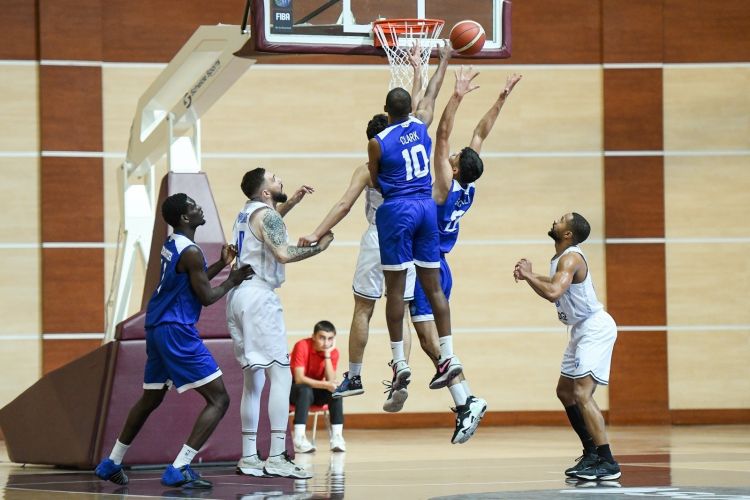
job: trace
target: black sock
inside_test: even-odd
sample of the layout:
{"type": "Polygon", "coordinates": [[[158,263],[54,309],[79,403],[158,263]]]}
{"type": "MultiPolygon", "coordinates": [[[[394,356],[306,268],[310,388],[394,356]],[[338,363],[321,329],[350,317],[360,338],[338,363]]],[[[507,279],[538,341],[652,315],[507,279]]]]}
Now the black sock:
{"type": "Polygon", "coordinates": [[[577,405],[565,406],[565,410],[571,425],[581,440],[584,450],[589,453],[595,453],[597,449],[592,437],[587,430],[585,424],[583,417],[577,405]]]}
{"type": "Polygon", "coordinates": [[[616,463],[612,455],[609,444],[605,444],[596,447],[596,451],[599,457],[603,458],[605,460],[610,463],[616,463]]]}

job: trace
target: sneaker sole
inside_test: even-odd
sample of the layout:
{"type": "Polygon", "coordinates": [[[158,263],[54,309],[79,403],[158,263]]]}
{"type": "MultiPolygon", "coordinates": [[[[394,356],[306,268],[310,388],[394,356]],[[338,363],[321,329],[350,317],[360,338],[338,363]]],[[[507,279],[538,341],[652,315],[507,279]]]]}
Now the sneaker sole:
{"type": "Polygon", "coordinates": [[[331,448],[331,451],[334,452],[344,452],[346,451],[345,448],[337,447],[331,448]]]}
{"type": "Polygon", "coordinates": [[[403,407],[405,402],[408,397],[408,392],[405,390],[394,391],[394,392],[390,400],[386,401],[383,406],[383,410],[390,413],[395,413],[400,411],[403,407]]]}
{"type": "Polygon", "coordinates": [[[462,365],[454,365],[456,366],[451,366],[445,374],[437,379],[431,382],[429,386],[430,389],[439,389],[443,388],[447,386],[450,380],[462,373],[463,369],[462,365]]]}
{"type": "Polygon", "coordinates": [[[411,371],[409,367],[407,367],[396,373],[395,378],[394,384],[396,384],[402,388],[406,386],[410,382],[411,371]]]}
{"type": "Polygon", "coordinates": [[[279,474],[268,472],[268,471],[264,469],[264,472],[267,478],[268,477],[282,478],[301,479],[305,480],[308,479],[312,479],[312,474],[304,476],[292,474],[279,474]]]}
{"type": "Polygon", "coordinates": [[[264,470],[236,467],[236,474],[239,475],[249,476],[256,477],[264,477],[265,475],[264,470]]]}
{"type": "Polygon", "coordinates": [[[333,393],[331,397],[334,399],[338,399],[351,396],[360,395],[364,393],[364,389],[354,389],[356,390],[351,390],[333,393]]]}
{"type": "Polygon", "coordinates": [[[576,474],[575,477],[589,481],[604,480],[613,480],[621,478],[621,472],[618,472],[614,474],[609,474],[600,476],[594,475],[582,475],[576,474]]]}

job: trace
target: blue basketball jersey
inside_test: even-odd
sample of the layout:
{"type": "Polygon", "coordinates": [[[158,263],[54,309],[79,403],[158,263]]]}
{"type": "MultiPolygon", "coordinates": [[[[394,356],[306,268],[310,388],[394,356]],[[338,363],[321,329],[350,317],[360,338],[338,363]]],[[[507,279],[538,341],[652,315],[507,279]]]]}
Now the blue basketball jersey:
{"type": "MultiPolygon", "coordinates": [[[[175,233],[168,237],[161,251],[161,274],[159,283],[147,306],[145,326],[149,328],[164,323],[178,323],[188,325],[195,324],[198,320],[201,312],[202,306],[191,286],[188,273],[178,273],[176,267],[183,251],[191,246],[197,246],[193,241],[181,234],[175,233]]],[[[207,267],[204,256],[203,266],[205,271],[207,267]]]]}
{"type": "Polygon", "coordinates": [[[430,158],[432,141],[427,132],[427,126],[416,117],[410,117],[404,121],[391,125],[375,136],[381,149],[378,179],[384,199],[409,197],[410,198],[420,198],[431,197],[432,191],[430,169],[430,158]]]}
{"type": "Polygon", "coordinates": [[[440,250],[441,254],[449,253],[455,244],[458,238],[460,220],[469,209],[473,203],[475,192],[475,184],[471,183],[464,189],[459,182],[453,179],[451,189],[444,203],[437,206],[437,212],[440,241],[440,250]]]}

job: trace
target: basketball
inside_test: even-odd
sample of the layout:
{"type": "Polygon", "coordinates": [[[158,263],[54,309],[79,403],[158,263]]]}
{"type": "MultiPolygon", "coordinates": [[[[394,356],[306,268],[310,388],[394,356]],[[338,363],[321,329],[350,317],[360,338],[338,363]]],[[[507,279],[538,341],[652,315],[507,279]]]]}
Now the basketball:
{"type": "Polygon", "coordinates": [[[453,48],[459,55],[473,55],[482,50],[486,37],[485,32],[481,25],[475,21],[469,20],[462,20],[455,24],[451,30],[449,37],[453,48]]]}

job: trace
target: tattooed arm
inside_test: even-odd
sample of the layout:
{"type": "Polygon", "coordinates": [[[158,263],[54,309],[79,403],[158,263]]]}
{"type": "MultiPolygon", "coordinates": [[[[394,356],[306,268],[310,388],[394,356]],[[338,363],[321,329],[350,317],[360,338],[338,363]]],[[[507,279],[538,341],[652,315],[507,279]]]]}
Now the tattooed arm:
{"type": "Polygon", "coordinates": [[[272,252],[278,261],[285,264],[306,259],[325,250],[330,244],[333,239],[333,234],[329,231],[319,240],[317,245],[309,247],[301,247],[289,244],[286,229],[282,217],[276,210],[269,209],[267,210],[262,210],[259,216],[259,223],[262,236],[266,245],[272,252]]]}

